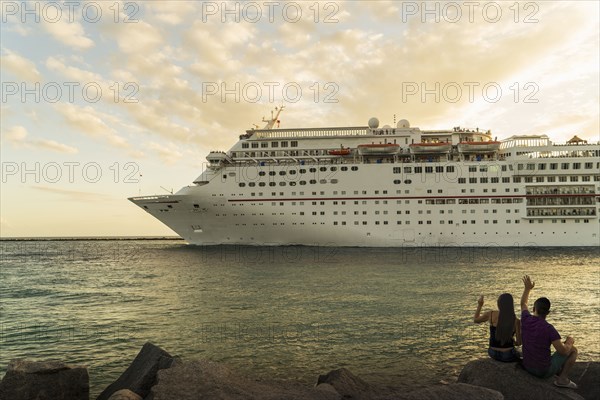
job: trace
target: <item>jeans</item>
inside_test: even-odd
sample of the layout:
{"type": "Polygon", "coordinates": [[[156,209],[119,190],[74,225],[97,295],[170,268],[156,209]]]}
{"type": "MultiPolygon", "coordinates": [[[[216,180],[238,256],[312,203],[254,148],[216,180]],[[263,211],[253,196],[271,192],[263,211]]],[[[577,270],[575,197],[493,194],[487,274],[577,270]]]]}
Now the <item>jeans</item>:
{"type": "Polygon", "coordinates": [[[502,351],[494,350],[489,348],[488,353],[490,357],[498,361],[505,362],[515,362],[520,360],[520,354],[516,351],[514,347],[509,351],[502,351]]]}

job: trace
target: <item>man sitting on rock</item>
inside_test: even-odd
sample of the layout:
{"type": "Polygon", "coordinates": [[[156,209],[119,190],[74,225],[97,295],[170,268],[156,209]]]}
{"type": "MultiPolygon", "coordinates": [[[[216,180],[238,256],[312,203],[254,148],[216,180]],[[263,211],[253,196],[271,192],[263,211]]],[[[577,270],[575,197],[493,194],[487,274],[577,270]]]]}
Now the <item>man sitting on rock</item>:
{"type": "Polygon", "coordinates": [[[577,350],[574,346],[574,338],[568,337],[563,343],[559,334],[553,326],[545,321],[550,309],[550,302],[545,296],[536,300],[533,307],[533,316],[529,312],[527,304],[530,291],[534,288],[535,284],[527,275],[523,277],[524,291],[521,300],[521,326],[523,349],[523,367],[530,373],[541,378],[549,378],[557,374],[557,378],[554,382],[555,386],[577,389],[577,385],[568,378],[568,373],[575,363],[577,356],[577,350]],[[550,357],[550,347],[551,343],[556,351],[550,357]]]}

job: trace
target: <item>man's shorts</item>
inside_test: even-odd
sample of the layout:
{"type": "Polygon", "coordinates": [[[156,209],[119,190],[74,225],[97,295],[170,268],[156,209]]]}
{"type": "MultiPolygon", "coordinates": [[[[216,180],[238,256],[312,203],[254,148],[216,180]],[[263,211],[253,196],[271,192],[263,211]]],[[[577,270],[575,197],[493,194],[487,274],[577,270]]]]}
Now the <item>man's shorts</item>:
{"type": "Polygon", "coordinates": [[[525,366],[524,367],[528,372],[540,378],[546,379],[551,377],[559,373],[568,357],[560,354],[555,351],[551,358],[551,364],[549,368],[545,370],[541,370],[534,368],[529,368],[525,366]]]}

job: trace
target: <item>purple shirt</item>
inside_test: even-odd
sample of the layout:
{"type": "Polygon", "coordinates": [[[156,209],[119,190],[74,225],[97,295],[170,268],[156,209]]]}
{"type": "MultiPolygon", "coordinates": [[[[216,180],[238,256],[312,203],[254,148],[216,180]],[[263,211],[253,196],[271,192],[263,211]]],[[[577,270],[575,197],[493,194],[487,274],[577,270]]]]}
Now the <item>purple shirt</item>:
{"type": "Polygon", "coordinates": [[[550,349],[551,343],[561,337],[554,327],[543,319],[532,315],[527,310],[523,310],[521,316],[521,327],[523,350],[523,365],[528,368],[542,370],[547,370],[551,364],[551,353],[550,349]]]}

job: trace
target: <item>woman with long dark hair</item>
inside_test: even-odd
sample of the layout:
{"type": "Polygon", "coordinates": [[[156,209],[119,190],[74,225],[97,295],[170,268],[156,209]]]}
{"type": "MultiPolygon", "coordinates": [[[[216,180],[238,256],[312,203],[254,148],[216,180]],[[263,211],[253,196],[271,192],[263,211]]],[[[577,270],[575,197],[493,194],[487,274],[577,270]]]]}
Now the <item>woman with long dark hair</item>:
{"type": "Polygon", "coordinates": [[[497,301],[498,310],[490,311],[480,314],[484,303],[484,297],[480,296],[474,318],[474,323],[490,322],[490,333],[488,353],[492,359],[504,362],[511,362],[520,360],[520,355],[514,346],[521,346],[521,337],[520,320],[515,316],[513,297],[508,293],[501,294],[497,301]]]}

